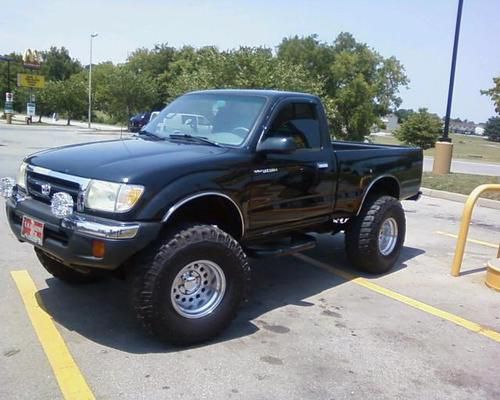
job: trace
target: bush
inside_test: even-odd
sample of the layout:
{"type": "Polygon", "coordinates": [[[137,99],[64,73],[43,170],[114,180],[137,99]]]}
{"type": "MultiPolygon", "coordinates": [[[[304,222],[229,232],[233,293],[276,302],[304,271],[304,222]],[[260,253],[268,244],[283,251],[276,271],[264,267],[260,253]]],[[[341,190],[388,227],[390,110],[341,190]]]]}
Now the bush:
{"type": "Polygon", "coordinates": [[[417,113],[413,113],[402,123],[400,127],[395,133],[396,138],[407,144],[420,147],[424,150],[435,146],[435,144],[442,132],[442,124],[441,120],[437,115],[429,113],[424,107],[423,109],[419,109],[417,113]]]}
{"type": "Polygon", "coordinates": [[[486,124],[484,134],[489,137],[487,138],[491,141],[500,141],[500,117],[491,117],[486,124]]]}

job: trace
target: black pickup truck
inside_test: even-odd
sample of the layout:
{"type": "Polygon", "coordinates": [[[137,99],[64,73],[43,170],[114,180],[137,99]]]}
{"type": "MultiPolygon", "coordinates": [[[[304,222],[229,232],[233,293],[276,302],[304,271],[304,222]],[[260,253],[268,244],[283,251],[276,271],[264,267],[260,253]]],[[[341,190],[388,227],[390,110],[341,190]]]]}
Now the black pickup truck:
{"type": "Polygon", "coordinates": [[[315,247],[315,239],[310,233],[334,234],[344,230],[346,251],[353,265],[366,273],[384,273],[397,262],[405,237],[405,215],[399,200],[418,199],[422,172],[422,150],[412,148],[331,141],[323,107],[318,97],[300,93],[258,90],[211,90],[188,93],[172,102],[136,136],[127,139],[68,146],[41,152],[27,157],[21,165],[17,179],[3,177],[0,189],[6,200],[6,210],[10,226],[18,240],[32,244],[41,263],[53,276],[73,284],[90,282],[102,278],[110,271],[129,280],[134,313],[147,330],[160,338],[176,344],[191,344],[212,338],[228,325],[248,292],[251,271],[246,257],[286,255],[315,247]]]}

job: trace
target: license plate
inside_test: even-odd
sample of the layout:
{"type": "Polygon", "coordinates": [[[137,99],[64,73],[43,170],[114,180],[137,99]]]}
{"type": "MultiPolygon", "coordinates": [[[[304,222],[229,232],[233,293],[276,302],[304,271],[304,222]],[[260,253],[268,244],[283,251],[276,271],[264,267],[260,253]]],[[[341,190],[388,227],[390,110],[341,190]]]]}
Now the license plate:
{"type": "Polygon", "coordinates": [[[22,223],[21,236],[27,240],[35,244],[43,245],[43,239],[44,223],[42,222],[27,216],[23,216],[22,223]]]}

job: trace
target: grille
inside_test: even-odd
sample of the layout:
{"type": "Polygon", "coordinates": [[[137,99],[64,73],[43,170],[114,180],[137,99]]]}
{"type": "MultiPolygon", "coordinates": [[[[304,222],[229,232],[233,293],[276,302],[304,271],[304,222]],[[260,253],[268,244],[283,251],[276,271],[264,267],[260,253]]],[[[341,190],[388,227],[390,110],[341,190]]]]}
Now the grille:
{"type": "Polygon", "coordinates": [[[78,195],[80,191],[80,185],[77,183],[38,173],[31,171],[27,171],[27,190],[29,195],[43,203],[50,204],[52,195],[57,192],[64,192],[68,193],[72,196],[75,206],[78,200],[78,195]],[[50,185],[50,190],[48,193],[44,194],[42,190],[43,185],[50,185]]]}

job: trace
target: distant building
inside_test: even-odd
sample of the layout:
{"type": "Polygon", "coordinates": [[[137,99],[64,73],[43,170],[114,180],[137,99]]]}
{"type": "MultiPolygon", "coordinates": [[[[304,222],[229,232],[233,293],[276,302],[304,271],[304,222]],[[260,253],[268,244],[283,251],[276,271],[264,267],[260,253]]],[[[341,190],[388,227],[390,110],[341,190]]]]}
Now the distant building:
{"type": "Polygon", "coordinates": [[[386,127],[384,131],[393,133],[392,132],[398,127],[398,119],[396,115],[391,113],[381,118],[382,122],[384,123],[386,127]]]}
{"type": "Polygon", "coordinates": [[[484,127],[480,126],[483,124],[478,124],[480,125],[476,126],[475,131],[475,135],[483,136],[484,134],[484,129],[485,131],[484,127]]]}
{"type": "Polygon", "coordinates": [[[449,128],[450,132],[462,134],[476,135],[476,127],[479,126],[472,121],[465,120],[463,121],[459,119],[450,119],[450,123],[449,128]]]}

